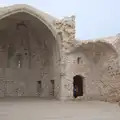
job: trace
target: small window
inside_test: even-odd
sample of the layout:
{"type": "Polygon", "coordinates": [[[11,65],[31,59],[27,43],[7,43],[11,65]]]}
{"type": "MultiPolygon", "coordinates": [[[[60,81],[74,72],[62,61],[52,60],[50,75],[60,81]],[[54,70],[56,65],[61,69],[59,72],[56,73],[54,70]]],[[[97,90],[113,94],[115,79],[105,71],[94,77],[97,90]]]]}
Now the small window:
{"type": "Polygon", "coordinates": [[[41,87],[41,81],[37,81],[39,86],[40,89],[41,87]]]}
{"type": "Polygon", "coordinates": [[[24,54],[27,55],[27,53],[24,54]]]}
{"type": "Polygon", "coordinates": [[[51,80],[51,85],[52,89],[51,94],[53,97],[54,95],[55,83],[55,81],[53,80],[51,80]]]}
{"type": "Polygon", "coordinates": [[[80,62],[81,57],[78,57],[77,60],[77,64],[81,63],[80,62]]]}
{"type": "Polygon", "coordinates": [[[41,81],[37,81],[37,94],[40,95],[41,94],[42,82],[41,81]]]}
{"type": "Polygon", "coordinates": [[[17,54],[16,56],[17,60],[17,68],[21,68],[22,66],[22,55],[21,54],[17,54]]]}

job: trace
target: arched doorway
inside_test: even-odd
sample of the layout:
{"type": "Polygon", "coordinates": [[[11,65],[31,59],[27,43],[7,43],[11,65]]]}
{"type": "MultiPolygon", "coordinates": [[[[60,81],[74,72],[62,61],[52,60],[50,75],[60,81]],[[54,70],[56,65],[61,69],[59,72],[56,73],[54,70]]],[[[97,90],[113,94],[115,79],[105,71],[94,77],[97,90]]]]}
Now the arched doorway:
{"type": "Polygon", "coordinates": [[[49,91],[50,87],[50,80],[56,78],[55,81],[55,93],[56,97],[60,97],[56,95],[56,91],[60,91],[56,86],[60,85],[59,81],[60,77],[60,67],[55,67],[59,65],[59,48],[56,39],[52,33],[52,31],[41,21],[34,16],[26,12],[18,12],[10,15],[0,20],[0,52],[0,64],[0,97],[3,96],[37,96],[38,88],[38,84],[41,90],[41,97],[49,97],[50,95],[49,91]],[[40,82],[37,81],[42,81],[40,85],[40,82]]]}
{"type": "Polygon", "coordinates": [[[77,75],[73,77],[73,95],[76,99],[78,96],[83,96],[83,76],[77,75]]]}

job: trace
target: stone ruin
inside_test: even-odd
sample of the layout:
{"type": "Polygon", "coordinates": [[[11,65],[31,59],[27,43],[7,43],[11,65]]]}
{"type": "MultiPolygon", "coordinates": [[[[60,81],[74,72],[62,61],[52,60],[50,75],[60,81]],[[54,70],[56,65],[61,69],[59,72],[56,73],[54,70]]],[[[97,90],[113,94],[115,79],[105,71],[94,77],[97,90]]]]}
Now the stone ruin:
{"type": "Polygon", "coordinates": [[[75,35],[75,16],[67,17],[62,18],[64,19],[57,19],[49,15],[30,6],[26,5],[14,5],[12,6],[0,8],[0,97],[13,97],[32,96],[54,98],[65,100],[73,99],[74,81],[74,76],[83,76],[83,78],[80,90],[82,90],[82,95],[79,90],[79,98],[85,100],[92,100],[115,101],[120,101],[120,51],[119,47],[120,41],[120,37],[118,33],[118,35],[94,40],[76,40],[75,35]]]}

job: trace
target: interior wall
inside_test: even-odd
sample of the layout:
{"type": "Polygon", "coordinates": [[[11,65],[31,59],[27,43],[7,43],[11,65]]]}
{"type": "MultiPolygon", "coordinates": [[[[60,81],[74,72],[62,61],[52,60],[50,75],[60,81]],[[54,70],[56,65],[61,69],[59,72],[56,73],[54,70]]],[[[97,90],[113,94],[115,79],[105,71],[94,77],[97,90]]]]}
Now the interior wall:
{"type": "Polygon", "coordinates": [[[60,72],[59,59],[60,61],[59,51],[57,43],[52,34],[45,25],[44,25],[38,20],[29,15],[24,13],[20,13],[9,17],[4,19],[2,22],[5,23],[7,22],[7,26],[4,27],[0,29],[1,33],[0,34],[0,49],[1,47],[0,54],[0,62],[1,60],[0,67],[0,80],[4,87],[0,86],[0,96],[38,96],[37,91],[37,81],[41,81],[42,85],[41,92],[39,95],[41,97],[51,97],[51,93],[52,89],[50,80],[55,80],[55,97],[59,97],[60,81],[60,72]],[[22,18],[23,21],[25,18],[25,24],[27,28],[25,26],[21,25],[18,30],[15,25],[20,22],[22,18]]]}

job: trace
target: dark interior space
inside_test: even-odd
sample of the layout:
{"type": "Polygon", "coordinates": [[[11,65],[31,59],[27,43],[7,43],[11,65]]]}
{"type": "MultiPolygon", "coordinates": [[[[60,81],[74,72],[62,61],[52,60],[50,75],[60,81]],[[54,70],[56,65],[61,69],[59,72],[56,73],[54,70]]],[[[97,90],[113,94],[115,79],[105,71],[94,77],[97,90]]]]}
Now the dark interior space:
{"type": "Polygon", "coordinates": [[[74,98],[77,98],[79,96],[83,96],[83,77],[79,75],[77,75],[73,77],[73,94],[74,98]]]}

